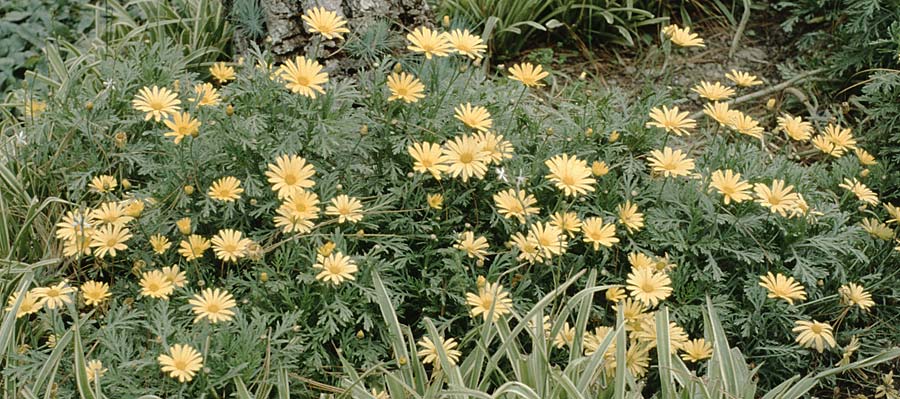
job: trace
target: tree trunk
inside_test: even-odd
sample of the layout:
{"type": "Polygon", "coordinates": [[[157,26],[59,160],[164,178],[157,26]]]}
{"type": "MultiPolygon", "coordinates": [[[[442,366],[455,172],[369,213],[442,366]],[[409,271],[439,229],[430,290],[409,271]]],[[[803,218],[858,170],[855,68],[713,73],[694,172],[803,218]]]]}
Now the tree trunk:
{"type": "MultiPolygon", "coordinates": [[[[358,31],[375,20],[386,19],[411,27],[428,23],[431,19],[431,13],[426,0],[262,0],[262,6],[265,11],[268,36],[271,51],[277,58],[284,58],[297,54],[323,54],[323,51],[310,51],[314,42],[306,31],[302,18],[303,12],[307,9],[318,6],[335,12],[348,20],[348,26],[351,31],[358,31]]],[[[319,44],[326,48],[339,46],[338,42],[325,40],[319,44]]]]}

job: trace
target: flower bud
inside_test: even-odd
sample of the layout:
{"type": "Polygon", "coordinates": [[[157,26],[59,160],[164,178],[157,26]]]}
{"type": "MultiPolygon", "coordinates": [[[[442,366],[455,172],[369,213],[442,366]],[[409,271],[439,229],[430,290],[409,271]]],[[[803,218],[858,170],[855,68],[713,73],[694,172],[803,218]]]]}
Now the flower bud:
{"type": "Polygon", "coordinates": [[[115,133],[114,139],[116,147],[121,149],[125,147],[127,142],[127,134],[124,132],[119,132],[115,133]]]}
{"type": "Polygon", "coordinates": [[[185,194],[189,196],[193,194],[194,192],[194,187],[191,185],[186,185],[184,186],[183,187],[183,191],[185,194]]]}
{"type": "Polygon", "coordinates": [[[122,179],[120,183],[124,190],[129,190],[132,186],[129,180],[127,179],[122,179]]]}
{"type": "Polygon", "coordinates": [[[191,224],[191,217],[185,217],[176,221],[176,226],[181,234],[185,235],[189,235],[192,231],[191,224]]]}
{"type": "Polygon", "coordinates": [[[766,103],[766,108],[771,111],[772,110],[774,109],[776,105],[776,101],[774,97],[770,98],[769,98],[766,103]]]}
{"type": "Polygon", "coordinates": [[[617,142],[620,137],[620,133],[617,131],[615,130],[611,132],[609,136],[609,142],[612,143],[617,142]]]}
{"type": "Polygon", "coordinates": [[[402,65],[398,62],[399,63],[395,63],[393,67],[393,72],[400,74],[399,73],[403,71],[402,65]]]}
{"type": "Polygon", "coordinates": [[[450,27],[451,21],[450,16],[448,15],[444,15],[442,19],[442,27],[446,29],[450,27]]]}
{"type": "Polygon", "coordinates": [[[267,272],[261,272],[259,276],[259,280],[264,283],[268,281],[268,276],[267,272]]]}
{"type": "Polygon", "coordinates": [[[609,173],[609,169],[605,162],[601,161],[594,161],[591,166],[592,174],[597,177],[601,177],[609,173]]]}
{"type": "Polygon", "coordinates": [[[234,113],[234,106],[230,104],[229,103],[226,107],[226,115],[228,116],[232,116],[234,113]]]}
{"type": "Polygon", "coordinates": [[[86,110],[91,111],[92,111],[94,107],[94,103],[91,101],[89,101],[85,103],[85,106],[86,110]]]}

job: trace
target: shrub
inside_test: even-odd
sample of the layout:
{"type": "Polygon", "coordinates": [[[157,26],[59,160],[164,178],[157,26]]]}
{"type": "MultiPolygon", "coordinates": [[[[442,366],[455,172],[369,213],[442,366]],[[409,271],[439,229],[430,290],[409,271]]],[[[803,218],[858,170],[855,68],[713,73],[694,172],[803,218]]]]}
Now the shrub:
{"type": "MultiPolygon", "coordinates": [[[[412,373],[397,354],[423,337],[457,337],[466,353],[489,353],[508,324],[515,341],[537,313],[553,317],[546,358],[530,362],[548,370],[571,371],[596,394],[606,388],[579,367],[598,368],[602,358],[582,355],[612,325],[620,341],[626,336],[647,363],[628,372],[669,390],[665,348],[655,368],[650,367],[650,348],[660,336],[652,326],[670,326],[671,354],[685,355],[687,337],[712,339],[721,359],[727,351],[721,337],[711,337],[703,314],[722,314],[722,329],[759,369],[760,386],[768,390],[797,374],[823,370],[894,345],[898,339],[888,322],[896,317],[895,216],[867,191],[886,171],[859,152],[870,144],[839,127],[780,123],[765,111],[714,113],[722,122],[682,111],[702,104],[653,87],[635,96],[556,73],[543,75],[522,64],[499,76],[486,75],[462,54],[426,57],[414,51],[385,52],[354,76],[321,78],[316,61],[298,58],[277,68],[265,51],[211,68],[209,83],[194,70],[184,42],[160,42],[125,41],[84,51],[49,49],[51,68],[25,96],[45,103],[19,103],[4,123],[3,183],[3,235],[10,243],[2,254],[16,279],[3,279],[3,294],[19,293],[4,311],[4,375],[21,392],[89,397],[87,365],[101,378],[91,387],[113,397],[187,397],[255,391],[312,396],[307,388],[330,389],[346,381],[350,368],[412,373]],[[203,363],[183,374],[160,373],[161,365],[196,350],[203,363]],[[747,198],[723,187],[718,171],[741,172],[747,198]],[[148,98],[163,90],[161,103],[180,100],[178,116],[148,98]],[[46,309],[18,314],[29,293],[46,309]],[[779,181],[792,187],[782,199],[767,194],[779,181]],[[434,144],[436,163],[417,153],[425,143],[434,144]],[[535,212],[514,209],[533,195],[535,212]],[[625,328],[613,306],[624,309],[630,307],[625,328]],[[421,97],[402,72],[421,82],[421,97]],[[108,297],[90,282],[110,284],[108,297]],[[561,349],[548,349],[550,339],[562,338],[561,349]],[[56,308],[35,298],[59,298],[56,308]],[[789,285],[760,278],[796,280],[789,285]],[[801,133],[816,133],[811,145],[801,133]],[[678,153],[692,161],[672,161],[678,153]]],[[[509,355],[496,361],[498,380],[527,382],[509,355]]],[[[730,85],[726,88],[694,88],[707,98],[729,91],[749,91],[730,85]]],[[[450,379],[450,395],[463,386],[485,390],[450,379]]],[[[412,379],[417,392],[429,382],[422,376],[412,379]]],[[[431,359],[449,364],[448,348],[431,359]]],[[[686,389],[700,389],[690,381],[678,382],[686,389]]]]}

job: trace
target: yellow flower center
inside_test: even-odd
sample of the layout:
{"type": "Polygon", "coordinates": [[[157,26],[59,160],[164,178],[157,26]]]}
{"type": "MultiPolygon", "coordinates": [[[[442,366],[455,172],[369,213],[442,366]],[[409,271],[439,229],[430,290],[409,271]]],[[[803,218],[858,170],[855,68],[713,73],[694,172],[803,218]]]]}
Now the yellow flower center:
{"type": "Polygon", "coordinates": [[[233,253],[237,252],[237,245],[230,243],[226,244],[225,243],[222,247],[223,252],[229,253],[233,253]]]}
{"type": "Polygon", "coordinates": [[[109,239],[108,239],[106,244],[108,248],[109,247],[114,247],[118,244],[118,240],[115,238],[111,238],[109,239]]]}
{"type": "Polygon", "coordinates": [[[562,183],[568,186],[571,186],[575,184],[575,178],[570,175],[566,175],[561,177],[561,179],[562,183]]]}
{"type": "Polygon", "coordinates": [[[459,162],[467,164],[473,162],[474,158],[474,154],[473,154],[469,152],[465,152],[460,154],[459,158],[459,162]]]}
{"type": "Polygon", "coordinates": [[[296,176],[292,173],[289,173],[284,175],[283,179],[286,185],[294,185],[297,181],[298,180],[296,176]]]}
{"type": "Polygon", "coordinates": [[[60,290],[54,288],[50,288],[52,289],[47,290],[45,296],[48,297],[56,297],[61,296],[61,294],[60,290]]]}
{"type": "Polygon", "coordinates": [[[295,77],[295,79],[297,84],[303,86],[307,86],[310,84],[310,80],[309,76],[303,75],[299,75],[295,77]]]}
{"type": "Polygon", "coordinates": [[[187,366],[187,362],[181,359],[173,359],[173,367],[177,369],[178,370],[185,370],[187,366]]]}
{"type": "Polygon", "coordinates": [[[326,268],[331,274],[338,275],[342,273],[343,269],[339,263],[335,262],[328,262],[330,263],[326,264],[326,268]]]}
{"type": "Polygon", "coordinates": [[[810,327],[810,331],[815,334],[818,335],[822,333],[823,332],[823,328],[820,325],[814,324],[811,326],[810,327]]]}
{"type": "Polygon", "coordinates": [[[212,303],[208,303],[207,306],[206,311],[209,313],[217,313],[221,310],[218,304],[212,303]]]}

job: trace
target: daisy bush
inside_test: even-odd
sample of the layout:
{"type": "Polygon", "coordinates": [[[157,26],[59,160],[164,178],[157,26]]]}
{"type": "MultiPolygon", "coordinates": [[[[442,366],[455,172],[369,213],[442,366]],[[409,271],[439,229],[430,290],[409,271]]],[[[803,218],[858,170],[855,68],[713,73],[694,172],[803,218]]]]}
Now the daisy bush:
{"type": "MultiPolygon", "coordinates": [[[[716,82],[698,81],[684,88],[648,87],[636,96],[526,62],[502,66],[488,63],[481,36],[466,26],[411,27],[350,75],[327,68],[329,57],[363,59],[372,34],[349,29],[335,13],[318,7],[302,17],[310,33],[347,44],[336,54],[315,51],[278,61],[262,48],[194,71],[173,42],[126,43],[117,48],[98,47],[66,61],[67,74],[46,76],[32,88],[46,109],[25,108],[6,124],[2,177],[29,198],[54,200],[29,212],[29,202],[10,204],[31,239],[4,246],[22,279],[19,287],[7,286],[5,314],[15,332],[3,375],[39,396],[52,389],[61,397],[74,396],[82,377],[110,397],[224,397],[248,384],[268,393],[277,384],[304,398],[340,384],[342,369],[401,370],[411,361],[398,355],[391,315],[407,327],[413,354],[438,383],[476,347],[485,326],[533,325],[550,349],[547,364],[561,367],[597,353],[607,379],[617,375],[610,333],[619,327],[628,375],[656,386],[658,353],[678,355],[693,372],[703,370],[716,348],[703,319],[708,296],[728,337],[759,369],[760,386],[773,387],[786,378],[880,352],[896,343],[898,250],[895,240],[900,211],[878,192],[883,170],[862,136],[843,120],[811,123],[800,111],[731,100],[766,85],[749,71],[733,71],[716,82]],[[580,305],[587,318],[568,317],[567,299],[585,285],[598,287],[580,305]],[[522,318],[544,297],[549,322],[522,318]],[[49,364],[61,371],[51,386],[39,370],[49,364]]],[[[704,45],[701,32],[672,25],[660,35],[675,56],[688,56],[704,45]]]]}

